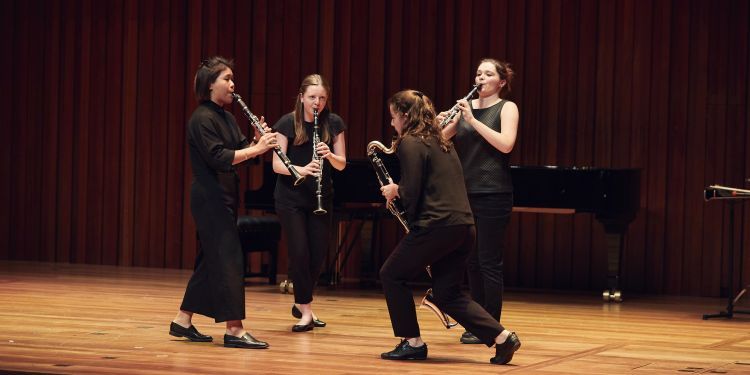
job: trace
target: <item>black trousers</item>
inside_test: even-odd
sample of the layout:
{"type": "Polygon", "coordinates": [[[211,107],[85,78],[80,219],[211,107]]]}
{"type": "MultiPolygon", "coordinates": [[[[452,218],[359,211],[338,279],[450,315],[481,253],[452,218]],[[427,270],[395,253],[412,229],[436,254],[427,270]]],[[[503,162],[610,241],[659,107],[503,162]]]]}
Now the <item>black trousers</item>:
{"type": "Polygon", "coordinates": [[[466,259],[475,242],[475,229],[473,225],[459,225],[434,228],[424,228],[413,230],[399,242],[380,270],[380,277],[384,291],[395,337],[420,337],[420,331],[415,308],[415,301],[406,282],[423,272],[427,265],[431,265],[433,293],[436,305],[464,327],[473,333],[488,346],[494,345],[494,338],[505,329],[493,317],[461,290],[461,285],[466,259]]]}
{"type": "Polygon", "coordinates": [[[180,309],[214,318],[215,322],[221,322],[245,319],[245,295],[243,261],[244,253],[241,246],[236,224],[238,180],[234,174],[221,174],[219,180],[224,188],[214,183],[198,181],[191,185],[191,210],[197,229],[199,240],[199,251],[196,260],[193,274],[188,282],[180,309]]]}
{"type": "Polygon", "coordinates": [[[477,238],[476,246],[472,250],[467,262],[468,278],[472,299],[484,307],[496,320],[500,321],[502,309],[504,288],[503,275],[503,260],[506,230],[509,222],[513,204],[513,193],[500,193],[498,194],[472,194],[468,196],[476,224],[477,238]]]}
{"type": "Polygon", "coordinates": [[[328,205],[326,215],[315,215],[312,208],[292,208],[277,206],[276,210],[287,240],[289,264],[289,275],[294,284],[294,291],[295,303],[304,304],[312,302],[313,298],[313,291],[320,274],[329,246],[330,233],[332,225],[332,205],[328,205]]]}

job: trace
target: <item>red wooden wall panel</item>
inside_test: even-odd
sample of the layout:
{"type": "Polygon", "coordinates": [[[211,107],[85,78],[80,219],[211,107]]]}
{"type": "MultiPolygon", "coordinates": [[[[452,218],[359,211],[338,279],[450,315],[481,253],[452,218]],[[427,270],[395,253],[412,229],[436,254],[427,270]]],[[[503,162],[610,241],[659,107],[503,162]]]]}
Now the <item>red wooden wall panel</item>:
{"type": "Polygon", "coordinates": [[[186,188],[184,181],[184,162],[186,155],[185,148],[172,140],[182,140],[186,139],[185,126],[167,126],[167,124],[178,124],[184,119],[186,100],[184,92],[189,90],[190,84],[185,78],[190,69],[183,63],[187,50],[184,30],[187,26],[186,10],[175,6],[174,0],[168,12],[170,16],[169,23],[169,55],[164,70],[163,80],[166,84],[166,89],[162,90],[164,95],[163,100],[166,104],[164,116],[164,122],[156,125],[162,127],[166,137],[162,146],[163,154],[163,160],[166,170],[163,183],[166,190],[162,191],[162,197],[165,209],[165,227],[164,266],[171,268],[179,268],[181,264],[181,254],[183,250],[183,215],[189,216],[189,208],[183,204],[186,188]]]}
{"type": "MultiPolygon", "coordinates": [[[[513,164],[641,168],[640,211],[628,231],[623,258],[623,288],[628,291],[711,296],[725,294],[750,278],[750,207],[738,204],[735,228],[729,228],[729,210],[724,202],[702,202],[702,188],[710,183],[750,187],[749,40],[750,5],[738,0],[658,0],[646,5],[622,0],[433,1],[268,0],[48,1],[11,1],[0,4],[0,32],[8,37],[0,67],[12,74],[0,84],[9,96],[0,104],[3,115],[0,134],[8,142],[0,152],[0,206],[0,258],[155,267],[193,267],[197,242],[189,205],[190,166],[186,158],[185,125],[196,104],[192,92],[193,73],[201,59],[218,54],[235,59],[236,89],[270,125],[292,108],[302,77],[317,71],[332,82],[331,105],[348,122],[348,158],[364,158],[366,142],[376,139],[388,143],[393,134],[385,102],[392,93],[405,88],[416,88],[430,95],[439,111],[449,108],[470,89],[478,59],[487,56],[511,62],[517,74],[510,97],[520,108],[519,138],[511,158],[513,164]],[[729,237],[734,239],[735,278],[729,280],[729,237]]],[[[525,213],[512,215],[506,251],[506,284],[510,286],[597,290],[605,282],[604,230],[592,215],[559,216],[525,213]]],[[[376,242],[382,259],[402,235],[396,224],[387,220],[376,242]]],[[[252,163],[240,172],[244,188],[261,185],[261,167],[252,163]]],[[[367,245],[357,243],[345,275],[356,277],[367,245]]],[[[287,269],[283,251],[278,270],[287,269]]],[[[247,133],[244,117],[233,109],[247,133]]]]}
{"type": "MultiPolygon", "coordinates": [[[[56,188],[58,173],[58,127],[50,127],[44,131],[42,144],[46,151],[42,159],[44,164],[41,183],[44,187],[40,201],[42,210],[39,218],[41,247],[39,260],[51,262],[55,261],[57,220],[55,213],[57,204],[57,193],[56,188]]],[[[41,105],[44,116],[44,123],[52,123],[57,121],[59,112],[59,99],[58,94],[60,83],[58,70],[60,66],[60,46],[59,42],[61,26],[60,18],[56,16],[60,11],[60,3],[52,3],[49,7],[45,7],[44,18],[45,22],[44,26],[47,37],[43,44],[45,53],[44,59],[48,62],[40,72],[47,91],[54,94],[45,96],[41,105]]],[[[7,223],[0,223],[0,236],[7,238],[2,231],[8,229],[7,223]]],[[[0,193],[4,197],[9,197],[6,190],[0,193]]],[[[11,137],[2,137],[6,140],[11,137]]]]}
{"type": "MultiPolygon", "coordinates": [[[[721,12],[711,13],[708,38],[716,42],[710,44],[708,53],[716,63],[707,65],[717,69],[707,69],[707,98],[705,142],[705,161],[702,167],[704,175],[703,184],[711,184],[722,174],[724,162],[724,149],[721,145],[726,141],[726,132],[728,87],[718,83],[727,81],[729,71],[727,64],[728,55],[729,23],[724,18],[717,17],[721,12]]],[[[705,230],[701,245],[704,250],[701,255],[703,269],[701,280],[701,290],[703,294],[720,288],[720,279],[712,276],[721,273],[721,258],[720,253],[722,237],[721,231],[722,225],[720,221],[711,219],[721,216],[722,204],[706,204],[703,210],[701,219],[705,230]]],[[[721,14],[725,12],[729,5],[725,2],[715,5],[722,8],[721,14]]]]}
{"type": "MultiPolygon", "coordinates": [[[[672,38],[670,45],[670,61],[681,61],[681,64],[671,64],[669,86],[668,123],[668,163],[665,172],[669,177],[667,181],[666,239],[665,258],[662,282],[667,293],[674,293],[679,290],[683,280],[683,276],[687,274],[683,268],[685,253],[684,233],[685,229],[685,195],[686,185],[687,122],[690,109],[688,103],[690,54],[690,40],[686,38],[672,38]]],[[[672,4],[671,35],[690,35],[690,8],[676,2],[672,4]]]]}
{"type": "Polygon", "coordinates": [[[102,180],[104,184],[102,192],[103,206],[102,229],[102,264],[113,265],[118,264],[118,255],[121,248],[121,240],[120,225],[121,221],[120,208],[121,185],[120,172],[122,157],[122,140],[121,133],[123,125],[123,89],[124,85],[122,72],[124,27],[124,1],[113,1],[108,3],[106,13],[107,36],[105,70],[105,78],[99,87],[106,98],[106,103],[102,106],[104,111],[104,119],[101,125],[105,132],[102,140],[103,152],[102,180]]]}
{"type": "MultiPolygon", "coordinates": [[[[688,80],[689,88],[687,128],[686,141],[685,176],[685,197],[700,197],[702,192],[705,179],[703,166],[705,162],[706,150],[707,116],[706,111],[708,107],[707,86],[708,66],[710,61],[708,39],[709,34],[708,25],[709,17],[696,17],[695,21],[690,21],[690,39],[689,76],[688,80]]],[[[698,199],[686,199],[684,204],[686,216],[684,223],[685,248],[683,262],[683,268],[692,271],[692,276],[683,278],[681,290],[701,290],[702,274],[707,271],[703,266],[702,251],[703,234],[702,227],[704,221],[703,216],[703,211],[705,204],[698,199]]],[[[692,15],[708,14],[708,9],[716,4],[693,2],[690,7],[692,15]]]]}

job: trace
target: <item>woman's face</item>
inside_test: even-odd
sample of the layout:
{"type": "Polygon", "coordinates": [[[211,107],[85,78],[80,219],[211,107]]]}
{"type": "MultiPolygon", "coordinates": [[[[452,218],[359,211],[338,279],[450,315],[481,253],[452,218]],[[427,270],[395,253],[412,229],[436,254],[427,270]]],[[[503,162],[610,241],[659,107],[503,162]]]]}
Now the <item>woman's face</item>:
{"type": "Polygon", "coordinates": [[[499,93],[506,82],[505,80],[501,79],[499,73],[498,73],[494,64],[490,62],[483,62],[478,66],[475,78],[475,83],[483,85],[479,91],[479,96],[482,97],[490,96],[499,93]]]}
{"type": "Polygon", "coordinates": [[[395,108],[391,105],[389,109],[391,116],[391,124],[399,135],[401,135],[406,123],[407,116],[406,115],[395,110],[395,108]]]}
{"type": "Polygon", "coordinates": [[[312,85],[307,87],[304,93],[300,95],[300,100],[303,105],[306,118],[312,118],[313,114],[313,110],[316,109],[319,113],[323,111],[326,105],[327,101],[327,93],[322,85],[312,85]]]}
{"type": "Polygon", "coordinates": [[[227,68],[222,71],[214,82],[210,85],[211,97],[212,101],[221,106],[227,105],[233,102],[232,94],[234,91],[235,86],[233,80],[233,71],[229,68],[227,68]]]}

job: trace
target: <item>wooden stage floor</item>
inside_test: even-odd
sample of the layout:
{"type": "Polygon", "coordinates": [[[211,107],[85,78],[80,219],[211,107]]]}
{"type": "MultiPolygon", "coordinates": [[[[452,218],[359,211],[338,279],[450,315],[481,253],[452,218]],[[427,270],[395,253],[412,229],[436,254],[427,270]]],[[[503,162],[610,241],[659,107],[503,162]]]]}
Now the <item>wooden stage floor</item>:
{"type": "MultiPolygon", "coordinates": [[[[329,326],[306,333],[294,333],[289,330],[296,320],[290,316],[292,296],[278,293],[278,287],[257,283],[246,287],[247,315],[246,326],[255,336],[270,343],[269,350],[230,349],[222,347],[223,325],[197,315],[193,322],[204,333],[215,337],[214,343],[191,343],[168,336],[168,326],[179,305],[190,271],[0,261],[0,373],[139,374],[199,373],[204,374],[327,374],[338,373],[361,374],[438,374],[499,373],[503,372],[549,374],[664,374],[705,373],[750,374],[750,317],[704,321],[700,314],[723,309],[726,300],[625,295],[623,304],[603,304],[596,294],[507,293],[502,322],[517,333],[523,344],[508,367],[488,364],[495,350],[481,345],[463,345],[458,342],[462,329],[445,330],[428,310],[418,309],[423,337],[430,347],[428,361],[394,362],[379,359],[379,354],[396,346],[383,297],[379,290],[321,289],[316,296],[316,312],[329,326]]],[[[421,293],[415,289],[415,302],[421,293]]]]}

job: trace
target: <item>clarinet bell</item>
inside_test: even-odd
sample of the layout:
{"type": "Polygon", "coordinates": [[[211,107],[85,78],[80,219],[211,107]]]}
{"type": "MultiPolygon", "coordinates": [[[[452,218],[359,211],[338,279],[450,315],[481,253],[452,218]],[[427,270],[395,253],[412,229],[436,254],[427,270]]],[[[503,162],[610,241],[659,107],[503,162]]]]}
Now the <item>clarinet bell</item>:
{"type": "Polygon", "coordinates": [[[290,166],[289,170],[294,181],[292,185],[296,186],[300,185],[305,179],[305,176],[302,176],[294,167],[290,166]]]}
{"type": "Polygon", "coordinates": [[[322,199],[321,195],[317,195],[317,208],[312,212],[317,215],[323,215],[327,213],[327,210],[324,209],[322,205],[322,199]]]}

